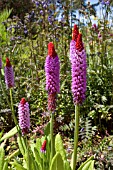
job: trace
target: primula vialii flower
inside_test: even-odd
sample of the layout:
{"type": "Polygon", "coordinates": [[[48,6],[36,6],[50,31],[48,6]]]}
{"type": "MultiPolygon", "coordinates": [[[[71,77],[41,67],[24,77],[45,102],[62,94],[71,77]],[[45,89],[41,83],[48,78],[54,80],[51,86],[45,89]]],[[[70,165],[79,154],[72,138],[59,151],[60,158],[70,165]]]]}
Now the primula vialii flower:
{"type": "Polygon", "coordinates": [[[43,145],[42,143],[41,149],[40,149],[42,153],[46,153],[46,140],[44,140],[43,145]]]}
{"type": "Polygon", "coordinates": [[[75,46],[72,44],[70,44],[70,48],[72,48],[75,50],[70,50],[71,65],[72,79],[72,84],[71,89],[72,87],[73,98],[74,104],[83,104],[81,103],[85,100],[86,84],[86,53],[83,45],[82,38],[82,34],[79,33],[77,37],[77,39],[75,45],[75,46]]]}
{"type": "Polygon", "coordinates": [[[0,69],[2,69],[2,58],[0,56],[0,69]]]}
{"type": "Polygon", "coordinates": [[[14,74],[12,66],[10,62],[9,58],[6,58],[6,62],[5,71],[5,81],[7,88],[15,87],[14,86],[14,74]]]}
{"type": "Polygon", "coordinates": [[[22,98],[19,104],[18,109],[19,123],[19,125],[22,131],[23,136],[24,135],[28,133],[30,128],[30,115],[29,106],[28,102],[26,102],[25,98],[22,98]]]}
{"type": "Polygon", "coordinates": [[[58,92],[59,94],[60,88],[59,72],[60,68],[59,59],[57,53],[56,54],[54,46],[52,42],[51,41],[48,45],[48,56],[46,58],[45,64],[46,80],[46,89],[48,92],[48,110],[50,111],[54,111],[56,107],[56,96],[58,92]]]}

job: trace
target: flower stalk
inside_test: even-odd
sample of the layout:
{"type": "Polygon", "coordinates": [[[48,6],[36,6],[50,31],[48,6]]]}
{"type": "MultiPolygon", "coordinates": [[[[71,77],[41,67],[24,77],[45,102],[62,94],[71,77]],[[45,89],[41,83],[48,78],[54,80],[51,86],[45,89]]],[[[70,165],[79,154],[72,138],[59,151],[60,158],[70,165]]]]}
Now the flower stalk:
{"type": "Polygon", "coordinates": [[[59,75],[60,65],[58,56],[55,50],[54,46],[52,42],[51,41],[48,45],[48,54],[46,58],[45,65],[46,81],[46,89],[48,92],[48,110],[50,113],[50,129],[51,145],[51,154],[50,159],[51,161],[54,155],[54,137],[53,133],[54,119],[54,114],[56,107],[56,101],[57,93],[59,93],[60,89],[60,84],[59,75]]]}
{"type": "Polygon", "coordinates": [[[25,136],[26,149],[26,158],[27,166],[27,170],[31,170],[30,166],[30,162],[29,151],[29,146],[27,138],[27,136],[25,136]]]}
{"type": "Polygon", "coordinates": [[[54,113],[51,112],[50,126],[50,130],[51,140],[51,155],[50,159],[51,161],[54,155],[54,140],[53,131],[54,117],[54,113]]]}
{"type": "Polygon", "coordinates": [[[82,34],[79,33],[78,28],[76,25],[74,27],[72,41],[71,39],[70,46],[70,55],[71,67],[72,81],[71,88],[73,96],[73,100],[75,107],[75,121],[74,138],[74,148],[73,155],[72,170],[74,170],[76,169],[77,159],[77,151],[78,143],[79,125],[79,121],[80,109],[80,105],[84,102],[85,98],[86,86],[86,54],[82,40],[82,34]]]}
{"type": "MultiPolygon", "coordinates": [[[[12,88],[10,88],[10,95],[11,105],[11,109],[14,122],[16,126],[18,125],[18,123],[17,119],[15,115],[14,107],[12,94],[12,88]]],[[[19,129],[17,128],[18,130],[19,132],[19,129]]]]}
{"type": "Polygon", "coordinates": [[[75,122],[74,135],[74,148],[73,157],[73,161],[72,166],[73,164],[72,170],[75,170],[76,169],[77,159],[77,153],[78,141],[79,127],[79,122],[80,108],[79,104],[76,104],[75,107],[75,122]]]}

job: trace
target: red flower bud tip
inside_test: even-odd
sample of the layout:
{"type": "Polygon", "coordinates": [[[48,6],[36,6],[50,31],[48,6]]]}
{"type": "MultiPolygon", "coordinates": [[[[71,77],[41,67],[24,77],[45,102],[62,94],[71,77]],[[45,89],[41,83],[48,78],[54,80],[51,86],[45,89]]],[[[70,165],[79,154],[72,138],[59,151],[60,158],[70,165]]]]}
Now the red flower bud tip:
{"type": "Polygon", "coordinates": [[[11,67],[11,64],[9,58],[6,58],[6,65],[7,67],[11,67]]]}
{"type": "Polygon", "coordinates": [[[73,29],[72,36],[72,40],[77,41],[77,39],[79,32],[77,25],[75,24],[73,29]]]}
{"type": "Polygon", "coordinates": [[[48,54],[49,56],[54,58],[57,54],[56,54],[55,50],[54,45],[51,41],[48,45],[48,54]]]}
{"type": "Polygon", "coordinates": [[[20,102],[20,103],[24,105],[26,102],[25,98],[22,98],[20,102]]]}
{"type": "Polygon", "coordinates": [[[44,153],[46,152],[46,141],[45,139],[41,147],[41,152],[44,153]]]}
{"type": "Polygon", "coordinates": [[[79,33],[77,39],[76,45],[76,49],[80,52],[84,49],[82,41],[82,34],[79,33]]]}

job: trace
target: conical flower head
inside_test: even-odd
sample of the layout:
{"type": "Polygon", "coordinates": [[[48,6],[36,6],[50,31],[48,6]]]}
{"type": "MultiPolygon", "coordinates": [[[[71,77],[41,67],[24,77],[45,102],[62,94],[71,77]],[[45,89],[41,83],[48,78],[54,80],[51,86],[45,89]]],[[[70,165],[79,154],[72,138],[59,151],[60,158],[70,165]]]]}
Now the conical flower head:
{"type": "Polygon", "coordinates": [[[71,54],[72,55],[71,59],[72,57],[71,65],[72,81],[72,85],[71,87],[73,95],[73,100],[75,104],[82,104],[85,99],[86,85],[86,52],[85,52],[82,40],[82,36],[80,33],[77,38],[77,40],[75,48],[75,53],[71,54]]]}
{"type": "Polygon", "coordinates": [[[52,42],[51,41],[48,45],[48,56],[46,58],[45,65],[46,81],[46,90],[47,90],[49,94],[56,93],[58,93],[60,90],[60,85],[59,74],[60,66],[59,59],[56,52],[55,53],[55,49],[54,46],[52,42]]]}
{"type": "Polygon", "coordinates": [[[28,133],[30,128],[30,115],[29,106],[28,102],[26,102],[25,98],[22,98],[18,106],[18,111],[19,121],[19,125],[22,131],[23,136],[24,135],[28,133]]]}
{"type": "Polygon", "coordinates": [[[76,24],[75,24],[73,29],[72,36],[72,40],[74,40],[76,42],[79,32],[79,30],[76,24]]]}
{"type": "Polygon", "coordinates": [[[2,69],[2,58],[0,56],[0,69],[2,69]]]}
{"type": "Polygon", "coordinates": [[[6,58],[6,62],[5,71],[5,81],[7,88],[15,87],[14,86],[14,74],[12,66],[10,62],[9,58],[6,58]]]}
{"type": "Polygon", "coordinates": [[[40,149],[42,153],[46,153],[46,140],[44,140],[43,145],[42,143],[41,149],[40,149]]]}
{"type": "Polygon", "coordinates": [[[49,56],[54,58],[57,54],[56,53],[54,46],[54,45],[51,41],[48,45],[48,54],[49,56]]]}
{"type": "Polygon", "coordinates": [[[78,35],[79,35],[79,30],[76,24],[75,23],[72,34],[72,39],[70,43],[70,62],[72,60],[73,56],[74,53],[75,55],[75,49],[77,48],[75,48],[78,35]]]}

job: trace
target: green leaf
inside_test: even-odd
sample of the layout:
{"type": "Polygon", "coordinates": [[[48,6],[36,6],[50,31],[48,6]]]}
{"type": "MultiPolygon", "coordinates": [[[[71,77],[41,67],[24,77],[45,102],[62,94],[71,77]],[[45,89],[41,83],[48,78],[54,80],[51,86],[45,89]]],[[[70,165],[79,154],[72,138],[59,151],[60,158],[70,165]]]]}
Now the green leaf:
{"type": "Polygon", "coordinates": [[[0,140],[2,136],[4,131],[3,129],[0,133],[0,140]]]}
{"type": "Polygon", "coordinates": [[[57,134],[55,138],[55,149],[57,153],[58,151],[61,155],[63,159],[64,160],[68,160],[66,158],[66,154],[64,148],[60,134],[57,134]]]}
{"type": "Polygon", "coordinates": [[[34,147],[37,145],[35,143],[31,142],[30,144],[30,148],[33,153],[34,156],[34,147]]]}
{"type": "Polygon", "coordinates": [[[26,149],[25,143],[23,137],[18,137],[17,140],[20,151],[24,157],[26,149]]]}
{"type": "Polygon", "coordinates": [[[37,138],[36,143],[36,147],[38,151],[40,150],[41,146],[41,139],[37,138]]]}
{"type": "Polygon", "coordinates": [[[74,151],[72,154],[71,161],[70,166],[71,164],[71,168],[73,168],[73,163],[74,155],[74,151]]]}
{"type": "Polygon", "coordinates": [[[72,170],[68,161],[64,161],[64,169],[67,170],[72,170]]]}
{"type": "Polygon", "coordinates": [[[92,162],[92,160],[91,160],[87,162],[82,169],[83,170],[91,170],[90,167],[90,166],[92,162]]]}
{"type": "Polygon", "coordinates": [[[34,153],[35,159],[38,164],[42,164],[42,160],[38,151],[35,147],[34,149],[34,153]]]}
{"type": "Polygon", "coordinates": [[[8,161],[5,161],[4,163],[3,170],[8,170],[8,161]]]}
{"type": "Polygon", "coordinates": [[[89,170],[94,170],[94,161],[93,159],[90,165],[89,170]]]}
{"type": "Polygon", "coordinates": [[[17,128],[15,127],[12,129],[1,138],[0,141],[1,142],[6,139],[10,138],[11,137],[15,134],[17,133],[17,128]]]}
{"type": "Polygon", "coordinates": [[[95,159],[94,158],[94,156],[92,156],[88,158],[78,169],[78,170],[82,170],[82,169],[85,165],[86,164],[91,160],[95,159]]]}
{"type": "Polygon", "coordinates": [[[41,139],[37,138],[36,143],[36,147],[40,155],[41,158],[41,151],[40,153],[41,146],[42,144],[41,139]]]}
{"type": "Polygon", "coordinates": [[[47,136],[50,134],[50,122],[49,122],[44,129],[44,135],[47,136]]]}
{"type": "Polygon", "coordinates": [[[8,10],[6,9],[1,12],[0,13],[0,36],[3,41],[3,43],[7,43],[6,42],[8,39],[8,35],[7,37],[5,26],[1,23],[3,22],[8,18],[12,10],[8,10]]]}
{"type": "Polygon", "coordinates": [[[0,170],[3,170],[3,167],[4,163],[5,153],[3,145],[1,145],[0,148],[0,170]]]}
{"type": "Polygon", "coordinates": [[[37,163],[38,162],[34,162],[35,170],[42,170],[40,167],[37,163]]]}
{"type": "Polygon", "coordinates": [[[3,10],[0,14],[0,23],[1,23],[6,20],[9,16],[11,14],[12,10],[8,10],[7,9],[3,10]]]}
{"type": "Polygon", "coordinates": [[[30,168],[28,169],[33,170],[37,170],[37,168],[35,160],[33,154],[29,152],[29,162],[30,168]]]}
{"type": "Polygon", "coordinates": [[[50,147],[51,149],[50,145],[51,146],[50,136],[47,136],[47,137],[46,141],[47,139],[46,147],[46,158],[48,162],[50,162],[50,158],[51,152],[50,147]]]}
{"type": "Polygon", "coordinates": [[[38,163],[38,170],[42,170],[42,167],[40,163],[38,163]]]}
{"type": "Polygon", "coordinates": [[[12,164],[16,169],[17,170],[26,170],[24,167],[15,160],[14,161],[12,164]]]}
{"type": "Polygon", "coordinates": [[[64,170],[64,165],[61,154],[57,152],[53,158],[51,162],[50,169],[51,170],[64,170]]]}

